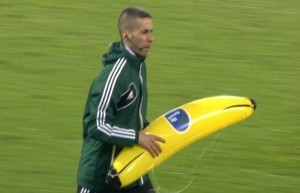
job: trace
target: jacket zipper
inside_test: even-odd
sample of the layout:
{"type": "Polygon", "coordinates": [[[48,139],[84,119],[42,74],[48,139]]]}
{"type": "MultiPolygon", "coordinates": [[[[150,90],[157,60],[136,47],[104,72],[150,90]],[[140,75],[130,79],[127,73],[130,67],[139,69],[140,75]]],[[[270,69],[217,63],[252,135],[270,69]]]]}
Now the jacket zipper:
{"type": "MultiPolygon", "coordinates": [[[[144,127],[142,112],[143,96],[143,84],[142,69],[142,63],[140,64],[139,75],[141,86],[140,85],[141,89],[141,99],[139,109],[139,113],[140,125],[140,129],[141,131],[144,127]]],[[[139,181],[140,186],[144,184],[144,181],[143,176],[142,176],[139,181]]]]}
{"type": "Polygon", "coordinates": [[[142,94],[143,90],[143,84],[142,69],[142,63],[140,64],[139,75],[141,86],[140,85],[141,89],[141,99],[139,108],[139,112],[140,126],[141,131],[144,127],[142,112],[143,96],[143,92],[142,94]]]}
{"type": "Polygon", "coordinates": [[[115,156],[115,152],[116,146],[114,145],[112,149],[112,153],[110,166],[114,165],[113,164],[113,163],[115,156]]]}

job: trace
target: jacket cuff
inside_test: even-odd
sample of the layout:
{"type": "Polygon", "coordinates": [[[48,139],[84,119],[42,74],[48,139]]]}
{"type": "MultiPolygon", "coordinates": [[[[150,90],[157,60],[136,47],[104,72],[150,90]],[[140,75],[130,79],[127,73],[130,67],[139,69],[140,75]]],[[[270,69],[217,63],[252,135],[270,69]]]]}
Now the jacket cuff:
{"type": "Polygon", "coordinates": [[[135,140],[135,144],[138,144],[139,142],[139,131],[136,131],[135,135],[136,133],[135,140]]]}

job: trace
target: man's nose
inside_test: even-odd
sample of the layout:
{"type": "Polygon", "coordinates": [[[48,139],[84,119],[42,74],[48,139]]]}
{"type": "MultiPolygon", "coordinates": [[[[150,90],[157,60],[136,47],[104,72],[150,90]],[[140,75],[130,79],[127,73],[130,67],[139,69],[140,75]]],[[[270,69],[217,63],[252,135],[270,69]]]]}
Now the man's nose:
{"type": "Polygon", "coordinates": [[[154,41],[154,37],[151,33],[148,38],[148,40],[149,42],[153,42],[154,41]]]}

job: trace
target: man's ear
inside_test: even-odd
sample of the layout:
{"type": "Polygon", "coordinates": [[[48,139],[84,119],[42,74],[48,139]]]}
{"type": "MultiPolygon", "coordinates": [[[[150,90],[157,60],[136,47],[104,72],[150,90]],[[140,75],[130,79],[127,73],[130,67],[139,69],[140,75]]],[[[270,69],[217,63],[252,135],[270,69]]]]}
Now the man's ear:
{"type": "Polygon", "coordinates": [[[127,40],[128,38],[128,32],[127,31],[123,31],[122,34],[122,38],[127,40]]]}
{"type": "Polygon", "coordinates": [[[123,30],[121,34],[123,39],[126,37],[126,32],[124,31],[123,30]]]}

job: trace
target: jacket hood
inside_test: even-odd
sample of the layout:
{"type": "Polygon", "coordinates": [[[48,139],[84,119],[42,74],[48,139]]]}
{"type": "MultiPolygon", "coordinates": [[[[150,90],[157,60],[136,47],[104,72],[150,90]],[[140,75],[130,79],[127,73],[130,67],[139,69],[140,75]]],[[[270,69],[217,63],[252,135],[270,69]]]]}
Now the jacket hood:
{"type": "Polygon", "coordinates": [[[103,54],[101,59],[103,63],[104,66],[113,62],[120,58],[125,56],[129,61],[136,63],[136,62],[138,63],[142,62],[145,58],[146,57],[136,56],[135,56],[129,53],[126,49],[124,45],[120,40],[119,42],[115,42],[110,44],[107,52],[103,54]]]}

